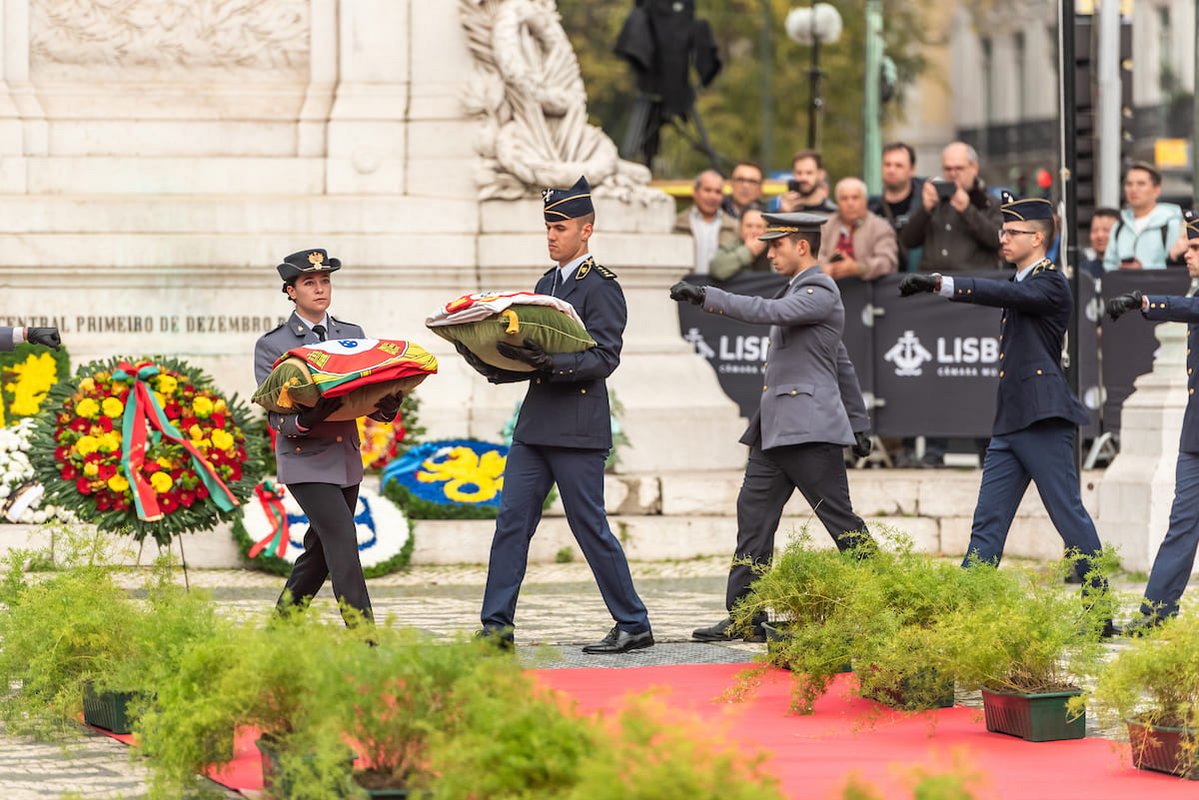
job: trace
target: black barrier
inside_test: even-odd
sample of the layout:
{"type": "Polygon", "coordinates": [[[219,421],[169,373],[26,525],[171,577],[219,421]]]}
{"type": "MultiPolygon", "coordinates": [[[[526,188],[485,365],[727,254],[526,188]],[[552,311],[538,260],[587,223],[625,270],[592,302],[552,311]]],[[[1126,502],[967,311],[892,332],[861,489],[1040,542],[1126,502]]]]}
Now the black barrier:
{"type": "MultiPolygon", "coordinates": [[[[683,336],[712,366],[725,393],[739,405],[741,415],[748,418],[756,411],[760,402],[763,370],[770,326],[748,324],[731,319],[723,315],[709,314],[689,303],[678,303],[680,327],[683,336]]],[[[686,280],[697,285],[715,285],[734,293],[764,297],[774,297],[788,281],[775,273],[746,272],[735,275],[727,281],[715,281],[706,276],[689,275],[686,280]]]]}
{"type": "MultiPolygon", "coordinates": [[[[1132,394],[1135,378],[1152,370],[1154,357],[1159,345],[1156,335],[1156,327],[1161,322],[1148,322],[1134,312],[1114,321],[1104,317],[1100,331],[1100,346],[1104,392],[1103,429],[1114,433],[1120,430],[1122,404],[1132,394]]],[[[1137,290],[1150,294],[1184,294],[1190,286],[1190,277],[1185,269],[1168,268],[1163,270],[1119,270],[1106,273],[1102,279],[1101,299],[1104,303],[1115,296],[1137,290]]]]}
{"type": "MultiPolygon", "coordinates": [[[[873,401],[874,432],[887,437],[925,436],[983,438],[989,437],[995,409],[1001,310],[969,304],[953,303],[932,295],[899,298],[897,274],[869,283],[853,280],[839,281],[847,316],[843,338],[867,399],[873,401]]],[[[690,304],[679,304],[682,335],[711,363],[725,392],[738,403],[743,416],[749,417],[758,407],[768,326],[752,325],[705,313],[690,304]]],[[[1090,410],[1097,412],[1104,394],[1100,389],[1099,350],[1096,336],[1082,336],[1079,343],[1080,395],[1090,410]]],[[[721,283],[693,275],[688,281],[714,285],[739,294],[771,297],[785,284],[780,276],[746,272],[721,283]]],[[[1087,279],[1082,288],[1084,317],[1094,325],[1102,307],[1093,281],[1087,279]]],[[[1083,438],[1092,438],[1100,431],[1096,412],[1090,425],[1083,427],[1083,438]]],[[[1105,350],[1105,358],[1139,358],[1128,354],[1110,355],[1105,350]]],[[[978,277],[994,278],[1005,273],[978,273],[978,277]]]]}

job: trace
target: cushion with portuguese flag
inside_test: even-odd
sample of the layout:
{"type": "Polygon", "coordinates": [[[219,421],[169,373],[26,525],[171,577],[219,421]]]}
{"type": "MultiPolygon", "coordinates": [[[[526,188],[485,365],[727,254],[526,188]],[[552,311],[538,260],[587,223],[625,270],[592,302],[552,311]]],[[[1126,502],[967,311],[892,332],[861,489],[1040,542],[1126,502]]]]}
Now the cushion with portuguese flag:
{"type": "Polygon", "coordinates": [[[496,344],[503,342],[519,346],[532,339],[548,353],[577,353],[595,346],[596,342],[587,332],[574,308],[568,302],[551,296],[525,291],[493,291],[464,295],[447,303],[426,319],[426,325],[435,333],[452,342],[461,342],[485,363],[510,371],[529,372],[534,368],[526,363],[502,357],[496,350],[496,344]]]}
{"type": "Polygon", "coordinates": [[[379,400],[386,395],[406,395],[438,369],[436,358],[419,346],[407,340],[365,339],[332,340],[294,348],[280,356],[269,375],[258,388],[252,400],[271,411],[284,414],[297,413],[301,407],[312,407],[321,396],[345,398],[342,406],[330,416],[330,420],[350,420],[373,413],[379,400]]]}

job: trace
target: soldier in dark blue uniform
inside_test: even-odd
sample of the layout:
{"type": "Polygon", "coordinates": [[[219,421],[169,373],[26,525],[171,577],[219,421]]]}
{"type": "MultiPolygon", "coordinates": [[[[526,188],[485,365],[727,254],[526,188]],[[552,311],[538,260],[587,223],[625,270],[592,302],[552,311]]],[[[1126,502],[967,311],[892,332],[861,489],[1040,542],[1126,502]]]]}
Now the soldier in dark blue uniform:
{"type": "MultiPolygon", "coordinates": [[[[999,233],[1002,257],[1016,266],[1017,272],[1008,281],[933,274],[909,274],[900,284],[901,296],[935,291],[953,300],[1003,308],[998,395],[992,438],[986,452],[982,481],[967,555],[998,564],[1015,513],[1031,481],[1035,483],[1049,516],[1067,546],[1085,556],[1074,564],[1079,578],[1090,571],[1090,557],[1102,548],[1095,527],[1081,500],[1073,443],[1078,426],[1088,422],[1088,412],[1069,389],[1061,365],[1061,351],[1072,308],[1070,284],[1044,254],[1055,233],[1052,205],[1044,199],[1032,199],[1008,202],[1002,206],[1003,226],[999,233]]],[[[1106,588],[1097,577],[1088,588],[1093,591],[1106,588]]],[[[1108,636],[1114,631],[1109,621],[1104,632],[1108,636]]]]}
{"type": "MultiPolygon", "coordinates": [[[[1199,297],[1145,295],[1136,291],[1110,299],[1107,308],[1112,320],[1131,309],[1140,309],[1145,319],[1188,323],[1187,350],[1188,398],[1183,421],[1176,470],[1176,483],[1168,530],[1155,558],[1141,608],[1142,616],[1126,627],[1126,632],[1136,635],[1177,614],[1179,601],[1187,585],[1199,545],[1199,402],[1195,397],[1199,378],[1199,297]]],[[[1187,237],[1186,264],[1192,278],[1199,278],[1199,220],[1189,211],[1186,220],[1187,237]]]]}
{"type": "Polygon", "coordinates": [[[624,551],[609,527],[604,508],[603,466],[612,444],[609,400],[605,380],[618,366],[627,316],[626,302],[614,273],[592,260],[587,248],[593,228],[594,209],[585,177],[569,189],[547,189],[543,194],[549,256],[559,265],[544,273],[534,291],[567,300],[574,307],[597,346],[579,353],[548,353],[532,342],[522,346],[498,345],[500,354],[535,367],[533,372],[505,371],[489,366],[460,345],[459,350],[474,368],[494,383],[530,380],[509,451],[481,615],[483,630],[506,647],[513,642],[515,606],[526,569],[529,545],[551,487],[556,481],[569,524],[593,572],[604,601],[616,624],[602,641],[583,647],[586,653],[619,653],[654,645],[648,614],[634,587],[624,551]]]}
{"type": "MultiPolygon", "coordinates": [[[[341,404],[341,398],[322,398],[315,406],[291,415],[268,413],[268,422],[276,434],[277,476],[310,519],[301,554],[294,565],[278,603],[281,609],[291,602],[309,602],[330,576],[337,601],[358,611],[368,622],[373,615],[359,556],[354,513],[363,472],[356,421],[326,421],[341,404]]],[[[261,336],[255,345],[255,376],[259,384],[268,376],[275,361],[289,349],[331,339],[366,338],[361,326],[336,320],[328,312],[332,292],[330,274],[340,268],[340,261],[319,248],[290,254],[276,269],[284,282],[283,290],[296,306],[286,323],[261,336]]],[[[398,411],[400,398],[388,396],[380,401],[372,418],[390,422],[398,411]]]]}

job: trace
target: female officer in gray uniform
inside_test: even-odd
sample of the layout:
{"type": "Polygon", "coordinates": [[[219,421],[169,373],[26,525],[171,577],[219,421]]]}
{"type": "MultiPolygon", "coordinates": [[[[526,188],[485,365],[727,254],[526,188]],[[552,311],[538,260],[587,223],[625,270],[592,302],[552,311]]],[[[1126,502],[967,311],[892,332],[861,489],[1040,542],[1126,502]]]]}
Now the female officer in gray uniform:
{"type": "MultiPolygon", "coordinates": [[[[341,398],[322,398],[315,406],[293,415],[268,414],[269,425],[276,433],[277,476],[300,505],[310,521],[302,552],[294,565],[277,605],[280,610],[292,602],[309,602],[330,576],[337,602],[360,613],[368,621],[374,617],[358,552],[354,513],[363,472],[356,421],[325,421],[341,404],[341,398]]],[[[287,322],[260,337],[255,346],[255,376],[259,384],[268,376],[275,361],[289,349],[331,339],[366,338],[361,326],[333,319],[328,313],[332,290],[330,274],[340,268],[340,261],[318,248],[290,254],[276,268],[284,283],[283,290],[296,305],[287,322]]],[[[401,400],[390,395],[380,402],[372,418],[386,422],[395,418],[401,400]]]]}

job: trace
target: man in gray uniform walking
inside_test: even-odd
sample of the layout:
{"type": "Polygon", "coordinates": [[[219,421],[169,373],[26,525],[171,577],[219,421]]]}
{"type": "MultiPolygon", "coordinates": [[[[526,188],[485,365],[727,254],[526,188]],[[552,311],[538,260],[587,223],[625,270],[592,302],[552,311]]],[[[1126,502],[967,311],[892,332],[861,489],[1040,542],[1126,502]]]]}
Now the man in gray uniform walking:
{"type": "MultiPolygon", "coordinates": [[[[805,213],[765,214],[767,229],[760,238],[769,242],[769,258],[775,271],[791,280],[779,297],[766,298],[733,294],[717,288],[678,283],[671,290],[671,297],[744,322],[772,325],[760,407],[740,441],[750,446],[749,459],[737,503],[738,532],[735,558],[740,562],[730,569],[725,603],[730,612],[738,600],[747,595],[755,575],[753,565],[769,564],[784,505],[798,488],[841,551],[870,540],[866,525],[852,510],[842,448],[857,443],[839,384],[844,308],[836,283],[820,269],[816,259],[824,217],[805,213]]],[[[701,641],[724,641],[732,638],[730,617],[712,626],[695,630],[692,637],[701,641]]],[[[763,640],[759,620],[747,640],[763,640]]]]}

